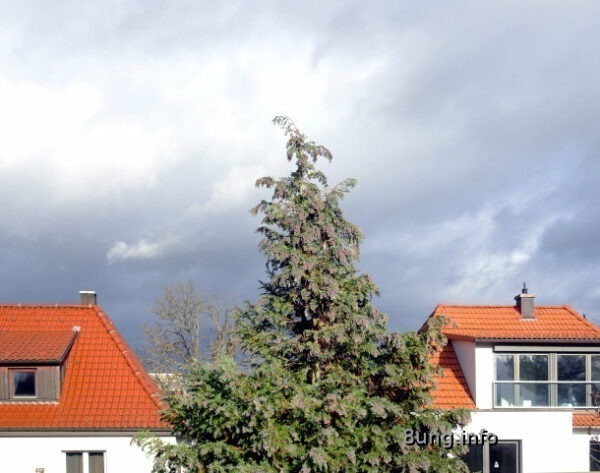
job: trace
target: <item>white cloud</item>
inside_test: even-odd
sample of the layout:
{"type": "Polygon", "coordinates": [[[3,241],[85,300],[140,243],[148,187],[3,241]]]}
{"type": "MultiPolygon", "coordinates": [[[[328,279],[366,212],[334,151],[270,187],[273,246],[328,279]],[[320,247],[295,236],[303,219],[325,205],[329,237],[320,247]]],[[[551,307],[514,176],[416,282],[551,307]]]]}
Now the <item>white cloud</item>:
{"type": "Polygon", "coordinates": [[[131,244],[121,241],[114,244],[106,253],[106,261],[110,264],[120,261],[133,260],[144,260],[153,259],[163,254],[174,242],[167,240],[156,242],[151,242],[141,238],[138,242],[131,244]]]}
{"type": "MultiPolygon", "coordinates": [[[[597,267],[586,246],[574,257],[566,257],[559,241],[549,257],[539,245],[552,222],[578,205],[587,211],[579,226],[586,226],[593,238],[597,233],[594,203],[598,201],[597,133],[593,130],[599,102],[594,54],[599,34],[590,12],[565,6],[543,9],[502,4],[477,8],[461,2],[444,9],[382,1],[376,5],[303,3],[283,7],[275,1],[258,5],[240,2],[212,8],[201,2],[187,5],[124,2],[117,7],[99,2],[74,8],[59,1],[33,10],[15,2],[0,19],[3,34],[0,53],[0,217],[6,224],[0,236],[24,246],[21,253],[4,244],[27,284],[15,282],[12,263],[3,265],[6,295],[30,284],[28,274],[50,275],[47,268],[22,266],[31,253],[51,268],[55,261],[73,259],[73,240],[82,245],[81,252],[112,263],[110,280],[120,294],[137,289],[123,281],[138,280],[135,265],[116,262],[157,261],[166,280],[193,273],[199,261],[186,255],[207,251],[206,283],[216,282],[215,273],[221,271],[226,281],[240,279],[239,241],[253,242],[257,235],[241,232],[249,208],[269,191],[253,189],[255,177],[287,175],[292,165],[284,159],[284,136],[269,123],[273,115],[288,114],[311,139],[330,147],[335,160],[322,166],[333,184],[348,175],[361,183],[343,204],[367,234],[363,257],[378,259],[388,298],[409,287],[406,300],[426,304],[413,293],[462,301],[474,292],[486,299],[531,269],[576,282],[561,282],[567,303],[584,280],[595,281],[592,272],[581,274],[581,262],[597,267]],[[217,240],[223,252],[213,251],[217,240]]],[[[61,280],[65,286],[90,274],[88,263],[61,280]]],[[[254,280],[249,280],[247,296],[254,294],[254,280]]],[[[568,221],[567,231],[578,232],[578,226],[568,221]]],[[[590,305],[599,299],[591,286],[590,305]]]]}
{"type": "Polygon", "coordinates": [[[33,82],[12,82],[5,76],[0,75],[0,128],[2,132],[2,142],[0,146],[0,167],[14,166],[23,160],[40,159],[41,154],[55,150],[66,143],[80,132],[87,121],[97,113],[102,103],[102,97],[98,90],[83,83],[73,83],[63,87],[56,87],[33,82]]]}
{"type": "Polygon", "coordinates": [[[206,213],[218,214],[239,206],[249,207],[252,205],[249,197],[255,188],[255,181],[265,174],[264,170],[256,166],[251,166],[247,167],[238,167],[231,169],[225,177],[214,184],[212,190],[209,200],[203,206],[203,211],[206,213]]]}
{"type": "Polygon", "coordinates": [[[161,170],[169,166],[177,159],[173,154],[172,131],[159,125],[154,127],[147,127],[140,118],[109,117],[103,116],[103,110],[106,106],[106,94],[99,85],[82,82],[74,82],[61,87],[31,82],[24,83],[12,82],[4,76],[0,76],[0,127],[3,137],[0,146],[0,179],[10,171],[11,175],[22,175],[22,187],[25,192],[35,193],[37,189],[27,188],[33,184],[26,176],[36,175],[40,168],[45,169],[44,182],[48,184],[51,193],[44,199],[67,205],[84,200],[101,200],[108,195],[135,188],[151,186],[161,170]]]}

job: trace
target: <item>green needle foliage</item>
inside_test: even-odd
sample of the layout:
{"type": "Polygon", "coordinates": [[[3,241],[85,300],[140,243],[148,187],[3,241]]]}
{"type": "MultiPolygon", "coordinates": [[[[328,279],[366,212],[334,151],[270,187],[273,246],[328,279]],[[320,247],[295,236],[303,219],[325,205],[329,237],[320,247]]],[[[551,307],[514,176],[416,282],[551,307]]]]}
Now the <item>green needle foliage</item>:
{"type": "Polygon", "coordinates": [[[439,326],[429,326],[417,333],[389,333],[385,317],[371,303],[378,290],[369,276],[356,270],[362,236],[358,227],[345,220],[339,202],[356,183],[350,179],[330,188],[325,175],[314,166],[319,158],[331,159],[331,152],[307,139],[286,116],[273,119],[287,134],[287,158],[297,164],[290,176],[277,180],[266,176],[256,183],[273,191],[272,200],[263,200],[252,211],[263,216],[259,231],[263,236],[260,247],[267,259],[268,280],[262,283],[262,298],[242,309],[237,329],[246,358],[244,368],[232,358],[223,357],[210,365],[195,364],[187,380],[185,392],[170,396],[166,418],[181,441],[178,445],[167,445],[147,436],[139,441],[155,455],[155,472],[174,473],[179,466],[190,472],[447,472],[468,471],[457,457],[460,447],[447,448],[440,444],[410,445],[404,437],[407,430],[431,437],[448,434],[466,421],[465,412],[433,410],[431,392],[434,370],[428,360],[444,343],[439,326]]]}

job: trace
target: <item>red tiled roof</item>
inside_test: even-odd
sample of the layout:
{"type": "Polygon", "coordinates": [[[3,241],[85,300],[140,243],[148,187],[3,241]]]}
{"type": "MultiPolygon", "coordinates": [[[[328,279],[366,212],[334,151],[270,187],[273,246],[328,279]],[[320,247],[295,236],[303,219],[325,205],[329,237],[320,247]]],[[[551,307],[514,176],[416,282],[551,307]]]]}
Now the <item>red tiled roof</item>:
{"type": "MultiPolygon", "coordinates": [[[[524,320],[515,306],[473,306],[445,305],[439,304],[430,317],[445,316],[449,321],[442,330],[450,341],[441,354],[431,361],[442,368],[443,376],[435,379],[437,386],[433,393],[435,407],[448,408],[458,407],[475,408],[457,358],[451,344],[451,340],[455,339],[459,340],[554,341],[566,343],[571,342],[600,342],[600,329],[588,321],[568,306],[536,306],[534,310],[534,319],[524,320]]],[[[574,426],[577,426],[576,422],[591,422],[589,417],[578,417],[574,416],[574,426]]],[[[600,422],[597,417],[594,425],[600,426],[600,422]]]]}
{"type": "Polygon", "coordinates": [[[585,411],[587,412],[577,412],[573,413],[573,428],[586,428],[590,427],[595,428],[600,428],[600,413],[595,413],[585,411]]]}
{"type": "Polygon", "coordinates": [[[0,362],[59,362],[63,360],[76,334],[73,330],[60,332],[18,331],[11,331],[6,331],[0,332],[0,362]]]}
{"type": "MultiPolygon", "coordinates": [[[[73,326],[80,327],[68,357],[63,385],[58,402],[0,402],[0,430],[112,430],[169,429],[158,413],[164,407],[160,400],[160,391],[148,375],[137,358],[117,331],[113,324],[98,306],[73,305],[69,306],[0,306],[0,332],[27,332],[32,333],[49,332],[72,333],[73,326]]],[[[5,348],[0,344],[0,353],[5,348]]]]}
{"type": "Polygon", "coordinates": [[[534,319],[524,320],[515,306],[472,306],[438,305],[431,316],[438,316],[443,315],[450,319],[451,323],[444,328],[444,334],[451,339],[521,340],[572,341],[591,341],[600,342],[600,329],[588,321],[568,306],[536,306],[534,310],[534,319]]]}
{"type": "Polygon", "coordinates": [[[442,350],[437,352],[430,361],[441,368],[441,374],[435,377],[435,387],[433,391],[434,405],[439,408],[446,409],[461,408],[474,409],[475,406],[458,360],[450,341],[442,350]]]}

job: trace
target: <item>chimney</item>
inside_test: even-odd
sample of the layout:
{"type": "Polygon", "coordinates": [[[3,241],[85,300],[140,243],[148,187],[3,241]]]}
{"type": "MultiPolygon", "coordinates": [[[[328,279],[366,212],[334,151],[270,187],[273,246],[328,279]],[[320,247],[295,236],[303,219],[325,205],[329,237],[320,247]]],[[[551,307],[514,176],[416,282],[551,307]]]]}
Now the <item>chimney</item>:
{"type": "Polygon", "coordinates": [[[79,291],[80,297],[80,301],[81,305],[87,305],[91,306],[97,304],[97,296],[95,291],[85,291],[81,290],[83,291],[79,291]]]}
{"type": "Polygon", "coordinates": [[[523,283],[523,287],[521,293],[515,296],[516,306],[520,313],[522,319],[534,320],[534,304],[535,294],[529,294],[525,283],[523,283]]]}

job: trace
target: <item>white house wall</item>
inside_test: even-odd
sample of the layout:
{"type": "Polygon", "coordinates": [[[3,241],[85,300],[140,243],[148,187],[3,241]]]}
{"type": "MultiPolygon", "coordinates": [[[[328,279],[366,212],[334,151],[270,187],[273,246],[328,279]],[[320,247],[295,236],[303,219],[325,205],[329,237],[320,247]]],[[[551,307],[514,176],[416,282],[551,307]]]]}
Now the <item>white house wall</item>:
{"type": "Polygon", "coordinates": [[[521,440],[522,473],[532,473],[585,472],[589,471],[589,435],[579,434],[574,434],[572,424],[572,413],[565,411],[556,412],[542,411],[504,411],[484,412],[476,411],[471,414],[471,423],[464,429],[468,432],[477,433],[484,429],[497,435],[500,440],[521,440]]]}
{"type": "Polygon", "coordinates": [[[470,392],[475,403],[477,403],[476,394],[476,366],[475,343],[473,342],[458,340],[454,340],[450,342],[455,352],[470,392]]]}
{"type": "MultiPolygon", "coordinates": [[[[66,473],[66,451],[104,451],[105,473],[150,473],[152,469],[152,462],[139,447],[131,444],[132,436],[84,437],[66,437],[32,436],[30,437],[0,437],[0,448],[1,462],[0,471],[14,473],[36,473],[36,469],[43,468],[43,473],[66,473]]],[[[87,465],[84,461],[84,473],[87,473],[87,465]]]]}
{"type": "Polygon", "coordinates": [[[477,344],[475,351],[475,370],[476,388],[474,392],[475,402],[478,409],[491,409],[493,406],[493,393],[494,371],[494,356],[492,344],[477,344]]]}
{"type": "Polygon", "coordinates": [[[562,411],[514,409],[493,409],[494,355],[492,344],[478,344],[462,341],[454,341],[453,345],[468,385],[478,409],[471,414],[471,423],[464,429],[469,432],[477,433],[484,429],[497,435],[500,440],[521,440],[522,473],[530,473],[589,472],[589,443],[590,437],[586,432],[574,431],[572,423],[572,411],[562,411]]]}
{"type": "Polygon", "coordinates": [[[473,342],[458,340],[453,340],[452,344],[472,397],[478,409],[491,409],[493,405],[494,360],[493,348],[491,344],[476,344],[473,342]]]}

